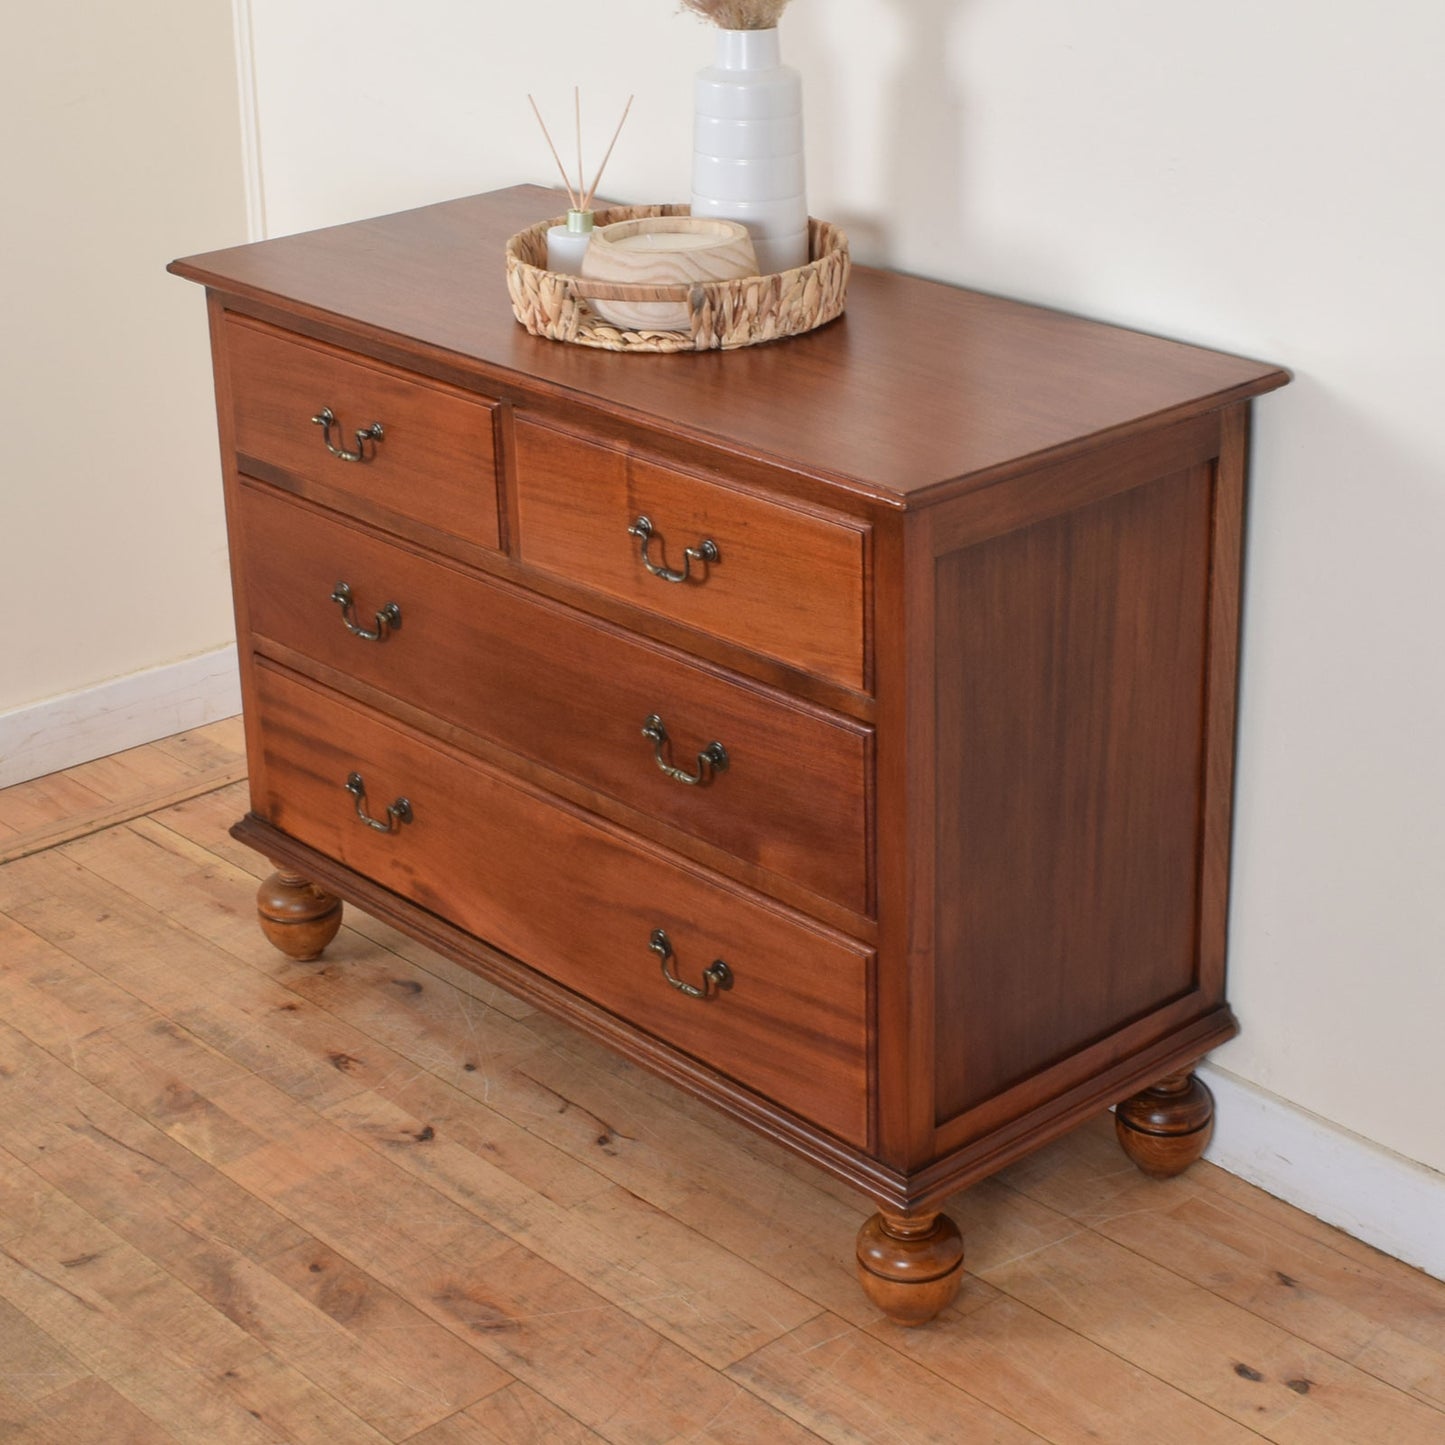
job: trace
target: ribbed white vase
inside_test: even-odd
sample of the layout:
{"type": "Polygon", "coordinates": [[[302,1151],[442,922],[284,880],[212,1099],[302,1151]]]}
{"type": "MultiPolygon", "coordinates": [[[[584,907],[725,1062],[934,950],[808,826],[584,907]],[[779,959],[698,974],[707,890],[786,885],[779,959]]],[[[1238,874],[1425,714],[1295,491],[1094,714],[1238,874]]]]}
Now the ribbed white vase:
{"type": "Polygon", "coordinates": [[[719,30],[715,63],[697,75],[696,90],[692,214],[729,219],[745,224],[752,237],[761,273],[768,274],[801,266],[809,261],[808,211],[806,198],[801,78],[796,70],[782,64],[778,30],[719,30]]]}

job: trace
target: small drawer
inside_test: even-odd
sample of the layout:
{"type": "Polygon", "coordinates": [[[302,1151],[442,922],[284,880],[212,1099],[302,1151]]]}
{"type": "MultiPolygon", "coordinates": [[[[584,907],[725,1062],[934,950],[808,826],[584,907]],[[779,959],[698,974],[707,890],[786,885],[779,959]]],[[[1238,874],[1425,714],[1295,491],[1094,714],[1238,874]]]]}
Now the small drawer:
{"type": "Polygon", "coordinates": [[[854,1145],[867,1145],[869,951],[550,800],[263,662],[257,669],[261,756],[252,806],[284,832],[464,929],[650,1034],[854,1145]]]}
{"type": "Polygon", "coordinates": [[[242,471],[273,467],[303,482],[327,503],[383,522],[403,520],[490,550],[500,546],[495,431],[496,403],[231,313],[223,326],[235,425],[235,445],[242,471]],[[361,436],[379,424],[381,437],[361,436]],[[327,414],[334,418],[328,426],[314,420],[327,414]]]}
{"type": "Polygon", "coordinates": [[[240,486],[233,543],[246,580],[251,631],[479,735],[654,818],[864,915],[870,907],[867,795],[872,762],[872,729],[697,663],[558,604],[533,598],[513,586],[464,573],[341,522],[256,482],[240,486]],[[646,737],[643,729],[655,715],[663,737],[646,737]],[[659,767],[657,758],[698,782],[689,783],[659,767]],[[351,597],[347,611],[334,595],[351,597]]]}
{"type": "Polygon", "coordinates": [[[519,544],[526,563],[860,691],[865,686],[864,643],[866,525],[765,500],[653,464],[632,455],[517,418],[519,544]]]}

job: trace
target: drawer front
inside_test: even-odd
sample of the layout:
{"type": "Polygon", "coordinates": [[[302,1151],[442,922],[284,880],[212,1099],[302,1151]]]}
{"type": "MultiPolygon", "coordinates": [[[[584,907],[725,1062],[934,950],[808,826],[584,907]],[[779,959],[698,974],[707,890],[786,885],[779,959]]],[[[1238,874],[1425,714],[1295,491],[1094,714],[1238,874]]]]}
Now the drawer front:
{"type": "Polygon", "coordinates": [[[856,689],[864,688],[865,526],[766,501],[517,418],[519,544],[526,563],[856,689]],[[687,570],[687,581],[670,581],[649,571],[648,562],[677,576],[687,570]],[[630,532],[644,517],[652,528],[649,538],[630,532]],[[716,560],[686,556],[707,551],[706,542],[715,548],[716,560]]]}
{"type": "Polygon", "coordinates": [[[264,663],[256,669],[262,760],[255,810],[283,831],[468,931],[651,1034],[855,1145],[867,1143],[869,953],[861,946],[822,931],[559,805],[264,663]],[[666,933],[675,975],[711,997],[692,997],[666,982],[654,931],[666,933]],[[382,823],[403,797],[411,817],[385,832],[358,818],[357,806],[382,823]],[[723,992],[706,983],[706,973],[718,959],[727,963],[732,985],[723,992]],[[346,790],[352,773],[363,781],[363,800],[346,790]]]}
{"type": "Polygon", "coordinates": [[[441,717],[859,913],[869,912],[868,792],[873,730],[700,665],[505,584],[472,577],[328,518],[255,483],[239,488],[237,551],[248,583],[251,630],[270,639],[441,717]],[[377,612],[394,603],[402,621],[381,643],[352,635],[332,594],[345,581],[354,599],[352,624],[378,633],[377,612]],[[658,768],[657,755],[701,783],[686,784],[658,768]],[[721,770],[698,759],[715,742],[725,751],[721,770]],[[642,728],[655,715],[668,741],[649,740],[642,728]]]}
{"type": "Polygon", "coordinates": [[[344,507],[350,499],[378,518],[402,518],[488,549],[499,547],[494,403],[247,319],[228,315],[224,340],[229,360],[236,448],[242,458],[273,466],[334,494],[326,499],[344,507]],[[382,437],[358,442],[356,433],[380,422],[382,437]],[[336,421],[329,429],[312,422],[326,408],[336,421]],[[329,452],[327,443],[362,459],[349,462],[329,452]]]}

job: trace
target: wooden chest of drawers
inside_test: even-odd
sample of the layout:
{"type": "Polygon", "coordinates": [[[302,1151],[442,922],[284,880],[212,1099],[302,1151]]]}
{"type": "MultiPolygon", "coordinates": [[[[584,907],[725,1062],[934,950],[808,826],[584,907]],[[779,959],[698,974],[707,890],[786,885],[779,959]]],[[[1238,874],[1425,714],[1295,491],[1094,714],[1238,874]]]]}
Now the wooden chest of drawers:
{"type": "Polygon", "coordinates": [[[1213,1105],[1188,1067],[1236,1029],[1223,992],[1242,517],[1249,400],[1288,379],[1278,369],[942,286],[859,269],[845,320],[804,339],[727,355],[615,356],[538,341],[510,319],[500,261],[505,237],[556,209],[549,192],[517,189],[175,263],[209,291],[251,772],[252,810],[235,831],[278,865],[258,900],[267,935],[294,957],[315,957],[335,933],[344,897],[568,1019],[855,1185],[879,1206],[858,1236],[861,1281],[892,1318],[915,1324],[948,1303],[963,1263],[945,1198],[1112,1103],[1129,1154],[1149,1172],[1177,1172],[1205,1147],[1213,1105]]]}

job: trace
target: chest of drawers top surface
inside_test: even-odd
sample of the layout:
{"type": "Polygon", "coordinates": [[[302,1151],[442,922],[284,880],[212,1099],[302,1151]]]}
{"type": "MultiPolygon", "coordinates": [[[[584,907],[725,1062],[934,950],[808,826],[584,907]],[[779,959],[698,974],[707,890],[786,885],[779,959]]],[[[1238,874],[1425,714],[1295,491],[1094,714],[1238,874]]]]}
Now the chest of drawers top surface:
{"type": "Polygon", "coordinates": [[[515,322],[505,289],[503,254],[508,237],[559,208],[555,192],[524,186],[176,261],[172,271],[228,294],[278,306],[323,326],[328,319],[425,349],[441,369],[450,361],[499,384],[516,377],[568,398],[583,399],[698,441],[712,442],[831,481],[840,488],[896,505],[932,499],[990,481],[1024,460],[1064,455],[1099,435],[1210,410],[1284,385],[1288,374],[1273,366],[998,298],[860,266],[853,269],[847,313],[839,322],[785,344],[721,353],[628,357],[533,338],[515,322]]]}

